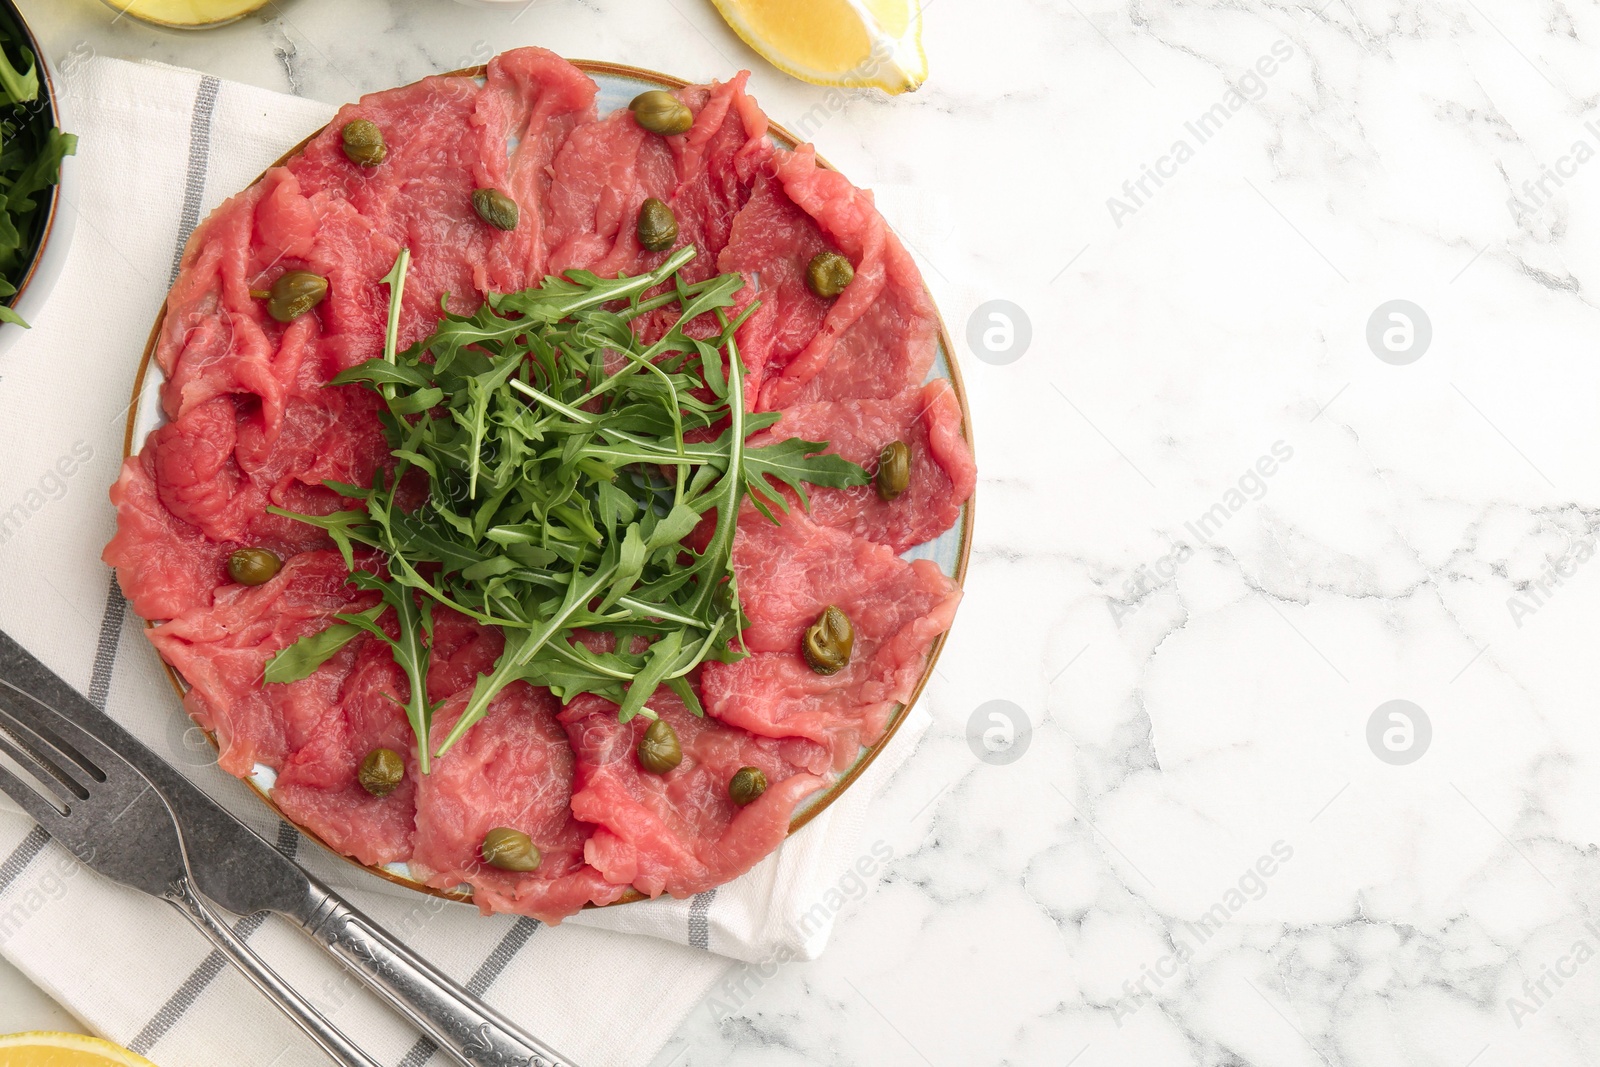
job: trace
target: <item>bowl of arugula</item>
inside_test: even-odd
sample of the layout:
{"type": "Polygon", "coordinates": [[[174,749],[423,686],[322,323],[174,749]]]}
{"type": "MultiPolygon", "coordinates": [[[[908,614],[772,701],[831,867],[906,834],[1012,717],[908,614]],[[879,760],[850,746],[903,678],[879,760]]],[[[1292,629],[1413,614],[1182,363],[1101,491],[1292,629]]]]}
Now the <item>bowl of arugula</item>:
{"type": "Polygon", "coordinates": [[[70,237],[69,211],[60,184],[64,160],[76,151],[76,136],[62,131],[59,106],[52,81],[37,41],[13,2],[0,0],[0,351],[12,344],[39,314],[64,261],[70,237]]]}

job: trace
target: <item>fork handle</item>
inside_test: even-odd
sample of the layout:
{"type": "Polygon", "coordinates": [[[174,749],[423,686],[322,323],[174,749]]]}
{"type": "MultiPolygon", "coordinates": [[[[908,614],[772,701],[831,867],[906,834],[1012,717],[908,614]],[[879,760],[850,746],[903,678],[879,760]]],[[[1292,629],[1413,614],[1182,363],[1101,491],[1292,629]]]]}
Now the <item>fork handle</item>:
{"type": "Polygon", "coordinates": [[[311,899],[304,917],[289,915],[316,942],[340,959],[372,990],[460,1064],[470,1067],[574,1067],[571,1061],[530,1036],[446,977],[321,883],[311,879],[311,899]]]}
{"type": "Polygon", "coordinates": [[[381,1066],[347,1038],[310,1003],[284,981],[224,922],[220,920],[196,893],[186,876],[174,880],[164,898],[182,913],[264,994],[308,1035],[326,1054],[342,1067],[379,1067],[381,1066]]]}

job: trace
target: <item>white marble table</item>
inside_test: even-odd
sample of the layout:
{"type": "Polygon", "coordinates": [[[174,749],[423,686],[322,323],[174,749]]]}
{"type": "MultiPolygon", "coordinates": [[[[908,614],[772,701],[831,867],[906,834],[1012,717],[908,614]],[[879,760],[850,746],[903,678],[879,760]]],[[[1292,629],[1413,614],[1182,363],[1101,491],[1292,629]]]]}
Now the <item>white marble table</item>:
{"type": "MultiPolygon", "coordinates": [[[[911,242],[957,336],[983,301],[1008,300],[1032,325],[1026,352],[963,351],[980,452],[978,533],[966,603],[928,700],[937,724],[876,808],[867,839],[894,850],[882,882],[859,890],[825,958],[748,975],[695,1012],[657,1063],[682,1065],[915,1064],[1580,1065],[1600,1056],[1600,937],[1585,900],[1600,880],[1599,567],[1588,568],[1600,515],[1594,286],[1600,255],[1600,7],[1493,0],[1176,3],[1172,0],[938,3],[926,12],[933,79],[915,98],[836,97],[763,66],[700,0],[555,0],[491,10],[436,0],[283,0],[268,17],[190,36],[115,21],[92,0],[23,0],[57,62],[76,53],[155,58],[334,102],[528,43],[705,78],[753,66],[752,90],[778,121],[808,127],[824,153],[879,198],[911,242]]],[[[54,1022],[0,971],[0,1029],[54,1022]]]]}

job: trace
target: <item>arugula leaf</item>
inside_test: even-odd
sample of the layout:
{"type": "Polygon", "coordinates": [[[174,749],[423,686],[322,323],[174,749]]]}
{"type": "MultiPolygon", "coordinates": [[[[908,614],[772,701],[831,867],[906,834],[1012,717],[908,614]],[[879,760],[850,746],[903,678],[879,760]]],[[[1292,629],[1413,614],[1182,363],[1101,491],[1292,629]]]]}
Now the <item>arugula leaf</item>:
{"type": "Polygon", "coordinates": [[[541,649],[561,631],[573,628],[573,620],[580,615],[587,603],[597,594],[616,569],[617,561],[613,557],[590,575],[575,570],[567,593],[557,610],[537,628],[531,630],[518,642],[508,641],[491,674],[479,675],[468,703],[457,722],[435,753],[441,757],[474,725],[487,714],[489,703],[511,682],[516,681],[541,649]]]}
{"type": "Polygon", "coordinates": [[[32,211],[36,206],[33,195],[58,183],[60,164],[65,157],[76,153],[78,139],[76,135],[64,133],[57,128],[46,131],[33,159],[21,169],[8,190],[8,206],[19,212],[32,211]]]}
{"type": "Polygon", "coordinates": [[[304,523],[322,528],[333,541],[341,553],[348,570],[355,570],[353,543],[357,541],[371,545],[372,541],[367,537],[367,529],[364,523],[365,515],[357,511],[344,511],[318,516],[311,516],[286,510],[273,505],[267,505],[266,512],[298,520],[304,523]]]}
{"type": "Polygon", "coordinates": [[[834,454],[824,453],[828,443],[791,438],[772,445],[746,449],[744,456],[744,476],[748,484],[752,504],[770,519],[777,521],[765,505],[770,502],[786,513],[789,505],[775,489],[773,482],[780,482],[794,490],[803,508],[809,510],[809,497],[804,487],[804,482],[836,488],[864,485],[868,480],[862,468],[834,454]]]}
{"type": "Polygon", "coordinates": [[[423,597],[420,608],[412,589],[359,570],[352,575],[352,582],[362,588],[380,592],[384,606],[394,609],[400,633],[398,638],[391,637],[367,614],[339,617],[345,623],[361,629],[383,641],[391,647],[395,661],[406,673],[411,693],[403,706],[417,741],[418,768],[423,775],[430,771],[430,734],[432,714],[442,702],[429,703],[427,696],[428,645],[432,636],[432,602],[423,597]]]}
{"type": "Polygon", "coordinates": [[[619,721],[625,723],[644,710],[646,702],[665,678],[674,665],[682,646],[684,630],[672,631],[651,646],[648,657],[644,665],[635,676],[619,709],[619,721]]]}
{"type": "Polygon", "coordinates": [[[19,45],[18,49],[26,61],[26,71],[20,71],[13,65],[3,49],[0,49],[0,92],[4,93],[6,102],[12,104],[27,103],[36,99],[39,86],[36,60],[30,50],[19,45]]]}
{"type": "Polygon", "coordinates": [[[744,442],[781,416],[745,411],[745,373],[734,335],[758,303],[734,304],[745,282],[735,273],[688,284],[678,273],[696,254],[689,246],[646,275],[605,279],[577,270],[522,292],[494,295],[470,317],[445,313],[430,337],[398,351],[398,323],[409,254],[403,252],[384,280],[392,293],[383,355],[342,373],[333,382],[376,391],[394,466],[366,488],[328,483],[357,507],[326,515],[291,515],[325,531],[342,553],[356,585],[379,592],[400,636],[391,638],[374,616],[341,617],[328,631],[297,643],[274,677],[311,671],[352,637],[350,627],[385,640],[412,684],[407,709],[425,769],[482,720],[498,695],[517,680],[548,687],[564,701],[589,692],[617,702],[621,721],[647,714],[654,694],[665,685],[696,715],[704,712],[689,680],[702,662],[741,659],[744,618],[731,563],[737,521],[744,500],[769,517],[788,508],[785,485],[808,507],[807,485],[865,485],[866,471],[824,451],[827,444],[793,439],[752,448],[744,442]],[[425,681],[433,606],[442,605],[504,632],[506,646],[491,670],[477,677],[463,713],[435,747],[425,681]],[[646,345],[633,330],[634,319],[676,307],[677,318],[646,345]],[[354,569],[357,545],[386,557],[386,578],[354,569]],[[608,651],[597,651],[578,631],[608,635],[608,651]],[[684,542],[709,523],[709,537],[698,551],[684,542]]]}
{"type": "Polygon", "coordinates": [[[431,386],[432,378],[416,366],[392,364],[386,358],[378,357],[366,361],[333,377],[331,384],[336,385],[363,383],[405,385],[423,388],[431,386]]]}
{"type": "MultiPolygon", "coordinates": [[[[399,322],[403,304],[404,284],[410,261],[410,251],[408,247],[402,247],[390,272],[380,282],[388,286],[390,291],[390,304],[387,318],[383,359],[392,366],[396,363],[399,322]]],[[[379,390],[386,399],[393,399],[393,386],[386,386],[379,390]]]]}
{"type": "MultiPolygon", "coordinates": [[[[306,636],[278,651],[265,665],[264,681],[268,683],[290,683],[309,677],[319,667],[365,631],[362,626],[347,621],[335,624],[320,632],[306,636]]],[[[373,622],[386,608],[381,603],[359,616],[373,622]]]]}

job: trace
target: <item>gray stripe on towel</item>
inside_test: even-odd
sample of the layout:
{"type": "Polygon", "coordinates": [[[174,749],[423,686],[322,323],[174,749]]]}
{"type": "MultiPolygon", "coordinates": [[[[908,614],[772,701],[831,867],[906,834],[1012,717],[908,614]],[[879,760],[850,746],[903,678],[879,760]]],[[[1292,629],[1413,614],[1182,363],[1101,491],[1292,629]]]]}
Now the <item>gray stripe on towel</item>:
{"type": "Polygon", "coordinates": [[[290,860],[294,859],[302,836],[295,827],[286,821],[280,821],[275,844],[275,848],[283,855],[290,860]]]}
{"type": "Polygon", "coordinates": [[[399,1063],[398,1067],[421,1067],[431,1059],[434,1053],[438,1050],[438,1046],[426,1037],[420,1037],[399,1063]]]}
{"type": "Polygon", "coordinates": [[[466,984],[466,990],[474,996],[482,997],[542,924],[537,920],[526,917],[519,917],[504,937],[466,984]]]}
{"type": "Polygon", "coordinates": [[[692,897],[688,919],[688,944],[692,947],[709,951],[709,929],[708,914],[710,906],[717,894],[717,889],[713,888],[692,897]]]}
{"type": "Polygon", "coordinates": [[[50,836],[41,828],[36,825],[4,861],[0,866],[0,893],[4,893],[42,851],[50,836]]]}
{"type": "MultiPolygon", "coordinates": [[[[225,959],[219,951],[212,950],[189,975],[178,989],[130,1042],[128,1048],[140,1055],[145,1055],[178,1022],[225,965],[225,959]]],[[[264,923],[268,913],[261,912],[243,918],[232,927],[240,938],[247,939],[264,923]]]]}
{"type": "MultiPolygon", "coordinates": [[[[522,916],[517,920],[495,948],[466,983],[466,992],[481,999],[541,925],[540,921],[522,916]]],[[[431,1059],[438,1048],[428,1037],[421,1037],[404,1056],[397,1067],[421,1067],[431,1059]]]]}
{"type": "Polygon", "coordinates": [[[114,572],[110,578],[109,588],[103,612],[95,659],[92,669],[88,697],[90,702],[103,711],[106,707],[110,689],[114,664],[117,656],[121,631],[126,615],[126,602],[114,572]]]}
{"type": "Polygon", "coordinates": [[[177,240],[173,256],[169,278],[169,285],[176,280],[187,240],[198,222],[209,161],[211,126],[220,83],[216,77],[207,75],[202,78],[197,92],[191,124],[188,166],[177,240]]]}
{"type": "MultiPolygon", "coordinates": [[[[170,280],[176,279],[184,247],[198,221],[209,162],[211,126],[220,84],[218,78],[207,75],[202,78],[197,90],[191,120],[189,153],[182,211],[176,236],[170,280]]],[[[220,971],[225,962],[221,953],[214,950],[194,969],[130,1043],[128,1047],[142,1055],[150,1050],[181,1018],[220,971]]],[[[115,656],[116,640],[125,606],[114,576],[106,610],[106,624],[117,614],[117,624],[109,643],[111,658],[115,656]]],[[[265,921],[266,912],[241,919],[234,927],[240,937],[247,938],[265,921]]],[[[109,659],[103,672],[108,692],[111,664],[109,659]]],[[[101,649],[107,648],[106,627],[103,623],[101,649]]],[[[97,660],[95,678],[99,679],[103,673],[97,660]]]]}

